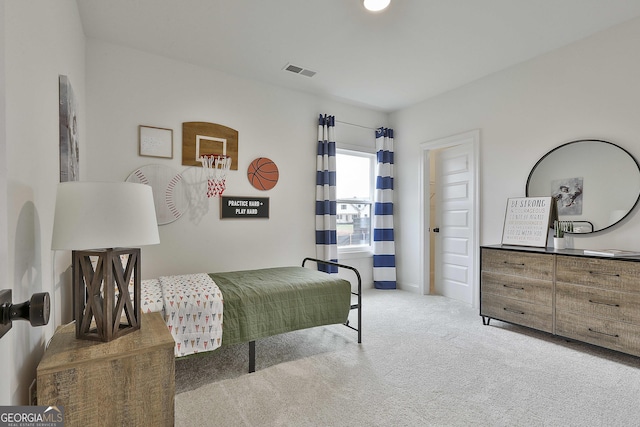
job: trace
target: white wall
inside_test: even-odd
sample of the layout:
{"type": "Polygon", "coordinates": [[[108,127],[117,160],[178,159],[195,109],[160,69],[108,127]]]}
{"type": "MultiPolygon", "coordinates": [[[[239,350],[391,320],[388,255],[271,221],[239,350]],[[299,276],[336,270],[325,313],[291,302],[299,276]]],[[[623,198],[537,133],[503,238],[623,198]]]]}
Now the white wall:
{"type": "MultiPolygon", "coordinates": [[[[240,170],[229,174],[227,195],[267,195],[273,205],[269,221],[220,221],[216,200],[209,202],[208,210],[198,221],[188,215],[160,229],[162,244],[143,249],[143,277],[199,271],[216,271],[292,264],[315,252],[313,237],[314,173],[317,113],[331,113],[340,120],[374,128],[388,123],[385,114],[237,78],[187,64],[92,40],[85,43],[74,0],[4,1],[4,56],[5,75],[0,86],[6,93],[6,132],[0,139],[0,150],[6,149],[6,197],[0,196],[6,203],[7,245],[0,250],[0,263],[6,257],[6,282],[14,291],[14,301],[23,302],[35,292],[48,291],[55,297],[51,325],[37,330],[20,321],[1,341],[2,363],[8,373],[8,381],[3,381],[0,404],[26,404],[26,393],[47,336],[71,314],[60,309],[68,300],[70,254],[62,252],[55,256],[49,251],[58,171],[58,74],[69,76],[79,102],[81,180],[123,181],[136,167],[156,162],[180,170],[181,122],[202,120],[226,125],[240,131],[240,170]],[[140,124],[174,128],[175,157],[171,161],[137,156],[137,129],[140,124]],[[244,173],[250,161],[262,155],[276,160],[281,174],[279,185],[265,194],[249,186],[244,173]]],[[[400,286],[417,286],[420,262],[416,232],[419,228],[419,143],[477,128],[481,129],[481,244],[499,243],[506,197],[522,196],[528,171],[545,152],[561,143],[580,138],[596,138],[614,141],[640,158],[638,110],[640,63],[634,41],[640,39],[640,20],[636,20],[560,50],[391,115],[396,137],[396,158],[398,278],[400,286]]],[[[635,239],[640,225],[636,214],[620,228],[574,241],[576,247],[613,247],[639,249],[635,239]]],[[[349,261],[358,267],[371,264],[368,259],[349,261]]]]}
{"type": "Polygon", "coordinates": [[[13,289],[13,303],[25,302],[35,292],[49,292],[53,300],[51,320],[48,326],[34,329],[26,321],[14,322],[13,327],[2,339],[2,349],[8,348],[12,358],[7,364],[2,363],[6,374],[2,384],[1,404],[23,404],[28,402],[27,393],[46,341],[71,307],[61,308],[63,296],[67,290],[61,288],[57,275],[66,263],[62,257],[55,260],[59,267],[54,273],[54,258],[50,249],[56,188],[59,179],[58,74],[68,75],[73,85],[79,105],[79,127],[81,138],[84,133],[84,39],[76,3],[72,0],[41,0],[28,2],[16,1],[4,2],[4,53],[6,104],[6,160],[7,194],[0,194],[6,212],[7,230],[6,248],[7,260],[6,284],[13,289]]]}
{"type": "MultiPolygon", "coordinates": [[[[314,228],[315,171],[318,113],[330,113],[340,120],[374,128],[386,124],[386,114],[231,76],[185,63],[95,40],[87,40],[87,162],[81,166],[87,180],[124,181],[135,169],[148,164],[161,164],[182,172],[188,168],[181,165],[182,139],[182,122],[203,121],[231,127],[239,132],[239,169],[228,173],[225,195],[270,197],[270,219],[220,220],[218,198],[205,201],[205,213],[193,208],[176,221],[160,227],[161,244],[142,248],[143,279],[169,274],[224,271],[299,264],[304,256],[315,256],[314,228]],[[146,125],[174,129],[174,159],[164,159],[138,156],[138,125],[146,125]],[[266,192],[253,189],[246,177],[247,166],[256,157],[270,157],[279,167],[280,179],[275,188],[266,192]]],[[[351,140],[352,131],[338,129],[337,134],[351,140]]],[[[367,260],[349,260],[354,266],[367,265],[367,260]]],[[[370,143],[375,144],[372,130],[370,143]]]]}
{"type": "MultiPolygon", "coordinates": [[[[5,95],[6,88],[5,79],[5,3],[0,1],[0,22],[4,23],[0,27],[0,129],[3,129],[0,133],[0,203],[0,223],[0,242],[7,242],[7,211],[6,207],[7,181],[6,132],[6,125],[5,114],[6,110],[5,95]]],[[[13,352],[13,340],[9,338],[0,340],[0,366],[14,367],[13,352]]],[[[2,289],[13,288],[8,283],[8,247],[4,244],[0,244],[0,281],[2,289]]],[[[11,401],[11,388],[7,381],[0,389],[0,405],[6,404],[11,401]]]]}
{"type": "MultiPolygon", "coordinates": [[[[27,393],[45,344],[57,325],[71,321],[70,254],[64,250],[54,254],[50,249],[56,188],[59,178],[58,75],[68,75],[78,102],[81,180],[123,181],[136,167],[151,163],[165,164],[180,170],[182,121],[211,121],[240,130],[240,171],[230,173],[227,195],[264,195],[271,198],[271,218],[266,221],[219,221],[217,200],[209,202],[209,211],[197,221],[187,215],[176,222],[160,228],[162,244],[143,250],[144,277],[198,271],[213,271],[299,263],[304,256],[314,255],[314,168],[317,113],[332,113],[342,120],[371,127],[386,125],[386,114],[240,79],[139,52],[93,41],[86,44],[75,0],[42,1],[4,2],[0,9],[3,26],[0,59],[5,66],[0,74],[0,94],[6,91],[6,114],[1,115],[7,131],[0,136],[0,195],[4,209],[0,218],[0,236],[6,244],[0,250],[0,272],[6,287],[13,289],[13,302],[27,301],[34,292],[49,292],[52,297],[51,322],[46,328],[32,328],[25,322],[17,322],[0,343],[1,361],[7,372],[7,381],[1,381],[0,405],[27,404],[27,393]],[[174,129],[174,160],[138,157],[138,124],[155,125],[174,129]],[[263,194],[249,186],[244,174],[251,159],[264,155],[276,160],[282,177],[275,189],[263,194]]],[[[353,259],[349,263],[361,269],[370,268],[370,259],[353,259]]],[[[371,273],[363,270],[364,283],[371,283],[371,273]]],[[[349,140],[350,145],[362,142],[349,140]]]]}
{"type": "MultiPolygon", "coordinates": [[[[390,119],[399,142],[396,157],[396,180],[398,191],[398,268],[399,282],[407,286],[419,286],[420,244],[414,233],[419,229],[419,203],[420,143],[475,129],[481,129],[480,162],[481,244],[500,244],[506,201],[509,197],[524,196],[527,175],[538,159],[551,149],[563,143],[582,138],[604,139],[619,144],[640,160],[640,86],[637,81],[640,70],[640,58],[637,54],[637,42],[640,38],[640,20],[636,19],[571,45],[393,114],[390,119]]],[[[630,219],[608,231],[573,239],[575,248],[615,247],[622,249],[640,249],[637,237],[640,232],[640,219],[635,211],[630,219]]]]}

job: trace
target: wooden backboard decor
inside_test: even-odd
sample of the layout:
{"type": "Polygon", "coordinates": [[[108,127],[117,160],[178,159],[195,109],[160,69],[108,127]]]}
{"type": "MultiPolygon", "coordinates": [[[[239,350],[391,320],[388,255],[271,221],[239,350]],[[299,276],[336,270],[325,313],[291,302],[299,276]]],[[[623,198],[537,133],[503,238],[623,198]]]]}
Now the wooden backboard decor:
{"type": "Polygon", "coordinates": [[[202,166],[201,162],[197,159],[203,154],[221,154],[230,156],[232,160],[230,170],[238,170],[238,131],[228,127],[217,124],[205,122],[184,122],[182,134],[183,139],[182,150],[182,165],[191,166],[202,166]]]}

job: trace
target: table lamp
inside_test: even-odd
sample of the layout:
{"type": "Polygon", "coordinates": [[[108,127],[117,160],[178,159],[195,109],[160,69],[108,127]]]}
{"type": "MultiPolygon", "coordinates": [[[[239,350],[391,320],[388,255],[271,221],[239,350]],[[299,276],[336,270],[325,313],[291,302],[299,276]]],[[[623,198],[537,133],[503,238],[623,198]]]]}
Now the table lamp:
{"type": "Polygon", "coordinates": [[[158,244],[159,236],[152,189],[149,185],[125,182],[83,182],[73,181],[58,184],[52,242],[52,250],[72,250],[74,310],[77,338],[107,342],[139,329],[141,318],[141,270],[140,249],[127,247],[158,244]]]}

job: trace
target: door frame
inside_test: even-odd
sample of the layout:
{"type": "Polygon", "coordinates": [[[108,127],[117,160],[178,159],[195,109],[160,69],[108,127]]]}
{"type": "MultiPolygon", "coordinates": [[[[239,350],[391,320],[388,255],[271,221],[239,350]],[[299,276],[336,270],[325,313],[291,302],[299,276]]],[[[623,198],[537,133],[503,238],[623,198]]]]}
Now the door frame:
{"type": "Polygon", "coordinates": [[[480,164],[479,160],[480,146],[480,129],[474,130],[420,143],[421,152],[420,183],[421,184],[420,201],[421,228],[420,232],[421,266],[420,294],[429,294],[430,286],[429,274],[431,269],[430,260],[430,192],[431,188],[430,177],[430,165],[431,151],[448,148],[464,144],[470,148],[473,173],[473,186],[471,190],[473,195],[473,211],[471,217],[471,225],[472,229],[470,247],[472,262],[472,270],[471,283],[473,295],[473,307],[479,307],[479,223],[480,208],[479,195],[479,188],[480,164]]]}

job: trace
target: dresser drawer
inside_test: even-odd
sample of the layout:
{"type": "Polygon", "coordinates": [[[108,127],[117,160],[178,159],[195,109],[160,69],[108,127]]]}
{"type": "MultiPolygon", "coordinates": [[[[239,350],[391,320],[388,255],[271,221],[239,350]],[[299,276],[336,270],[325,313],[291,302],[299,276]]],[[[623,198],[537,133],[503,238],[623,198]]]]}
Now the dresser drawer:
{"type": "Polygon", "coordinates": [[[535,304],[551,306],[553,299],[553,289],[552,282],[538,279],[532,279],[519,276],[515,276],[483,271],[481,274],[481,292],[484,294],[489,294],[522,300],[535,304]]]}
{"type": "Polygon", "coordinates": [[[534,279],[552,280],[554,271],[554,257],[549,255],[543,254],[526,253],[516,251],[496,250],[483,248],[481,253],[482,259],[481,271],[496,272],[508,275],[522,276],[534,279]]]}
{"type": "Polygon", "coordinates": [[[608,319],[591,317],[580,314],[565,312],[556,312],[556,335],[559,335],[630,354],[640,356],[640,326],[608,319]]]}
{"type": "Polygon", "coordinates": [[[563,283],[556,284],[556,312],[564,311],[578,313],[586,317],[598,317],[636,324],[640,325],[640,294],[618,292],[605,290],[598,288],[588,287],[563,283]]]}
{"type": "Polygon", "coordinates": [[[553,328],[553,312],[551,304],[548,306],[533,304],[519,300],[490,294],[483,293],[481,297],[481,316],[493,318],[529,327],[551,333],[553,328]]]}
{"type": "Polygon", "coordinates": [[[640,263],[631,261],[601,259],[597,258],[562,256],[558,256],[556,268],[556,283],[571,283],[597,287],[602,289],[640,293],[640,263]]]}

